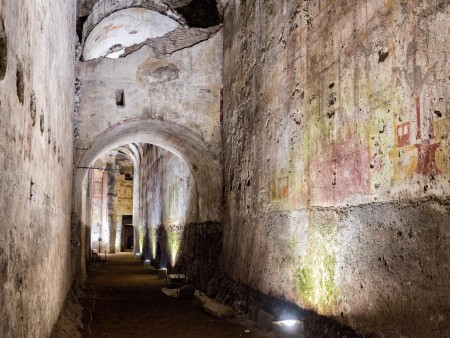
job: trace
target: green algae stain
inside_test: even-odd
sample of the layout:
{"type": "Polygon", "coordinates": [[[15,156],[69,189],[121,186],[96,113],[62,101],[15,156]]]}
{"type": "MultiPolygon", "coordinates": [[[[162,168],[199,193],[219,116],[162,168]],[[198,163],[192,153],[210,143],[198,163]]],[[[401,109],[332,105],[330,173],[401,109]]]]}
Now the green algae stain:
{"type": "Polygon", "coordinates": [[[321,313],[332,311],[335,306],[338,293],[339,292],[335,282],[336,254],[333,242],[336,232],[336,227],[320,227],[311,231],[310,235],[311,241],[306,254],[300,259],[299,264],[294,274],[295,284],[300,298],[305,306],[317,309],[321,313]]]}
{"type": "Polygon", "coordinates": [[[179,231],[176,226],[172,225],[168,227],[168,231],[167,235],[168,239],[168,245],[170,253],[171,259],[172,267],[174,267],[176,262],[178,252],[180,248],[180,246],[181,238],[180,240],[181,235],[179,231]]]}
{"type": "Polygon", "coordinates": [[[173,228],[175,227],[169,227],[168,236],[168,240],[169,246],[171,250],[178,249],[179,245],[178,237],[175,229],[173,228]]]}
{"type": "Polygon", "coordinates": [[[312,277],[312,271],[310,267],[305,266],[297,269],[295,276],[297,282],[297,286],[303,297],[307,299],[312,299],[314,292],[314,287],[312,277]]]}

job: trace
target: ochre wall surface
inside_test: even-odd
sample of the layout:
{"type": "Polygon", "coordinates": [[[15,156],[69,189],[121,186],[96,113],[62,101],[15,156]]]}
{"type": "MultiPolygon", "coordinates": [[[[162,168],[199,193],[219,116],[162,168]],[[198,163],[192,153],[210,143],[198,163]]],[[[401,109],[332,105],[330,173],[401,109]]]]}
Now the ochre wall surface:
{"type": "Polygon", "coordinates": [[[48,337],[58,317],[72,280],[71,259],[78,249],[79,242],[75,235],[71,239],[71,193],[73,149],[72,129],[72,116],[74,104],[75,15],[76,1],[27,1],[5,0],[0,2],[0,128],[0,215],[0,337],[48,337]]]}
{"type": "Polygon", "coordinates": [[[270,295],[287,300],[354,327],[361,333],[375,333],[382,336],[440,337],[449,330],[450,244],[450,163],[449,128],[450,124],[449,31],[450,5],[448,1],[302,1],[235,1],[228,2],[224,20],[224,164],[225,202],[222,268],[234,280],[270,295]]]}
{"type": "Polygon", "coordinates": [[[117,214],[118,220],[124,215],[132,215],[133,205],[133,180],[125,180],[125,175],[119,175],[117,186],[117,214]]]}

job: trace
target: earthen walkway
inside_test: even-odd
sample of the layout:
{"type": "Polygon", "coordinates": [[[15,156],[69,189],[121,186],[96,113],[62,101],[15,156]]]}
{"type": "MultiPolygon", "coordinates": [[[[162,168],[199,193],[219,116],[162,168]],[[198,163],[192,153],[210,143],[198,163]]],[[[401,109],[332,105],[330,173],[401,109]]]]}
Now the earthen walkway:
{"type": "Polygon", "coordinates": [[[165,280],[158,280],[156,271],[144,268],[142,261],[136,261],[132,253],[120,253],[113,255],[108,255],[106,264],[97,265],[96,272],[90,273],[84,287],[86,295],[81,302],[83,306],[83,337],[116,337],[171,338],[196,337],[215,338],[238,337],[271,337],[256,328],[253,322],[241,318],[229,319],[218,319],[206,313],[202,309],[194,300],[190,301],[168,297],[160,291],[165,285],[165,280]],[[244,331],[251,330],[250,334],[244,331]]]}

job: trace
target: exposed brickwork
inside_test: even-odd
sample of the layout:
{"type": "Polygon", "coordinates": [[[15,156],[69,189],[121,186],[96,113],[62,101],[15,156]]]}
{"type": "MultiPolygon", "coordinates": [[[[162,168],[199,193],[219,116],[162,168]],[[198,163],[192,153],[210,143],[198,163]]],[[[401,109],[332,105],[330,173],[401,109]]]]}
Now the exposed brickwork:
{"type": "Polygon", "coordinates": [[[180,28],[168,33],[162,37],[149,39],[142,43],[126,48],[124,54],[120,57],[125,57],[146,45],[154,49],[159,55],[171,54],[182,49],[191,47],[200,42],[207,40],[221,28],[221,26],[215,26],[207,29],[197,28],[180,28]]]}

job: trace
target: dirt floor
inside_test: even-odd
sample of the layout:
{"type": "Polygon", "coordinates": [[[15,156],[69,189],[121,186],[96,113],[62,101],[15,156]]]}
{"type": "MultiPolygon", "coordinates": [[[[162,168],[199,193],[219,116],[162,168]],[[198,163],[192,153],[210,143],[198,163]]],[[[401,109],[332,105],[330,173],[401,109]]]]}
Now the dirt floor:
{"type": "Polygon", "coordinates": [[[242,337],[272,337],[272,335],[264,333],[257,328],[254,323],[239,317],[232,319],[218,319],[207,313],[193,300],[182,300],[166,296],[160,291],[165,285],[165,280],[158,280],[157,272],[144,267],[141,260],[136,260],[132,253],[120,253],[106,256],[106,264],[97,264],[95,272],[89,273],[85,286],[86,295],[80,302],[83,307],[83,328],[81,332],[83,337],[131,337],[166,338],[199,337],[211,338],[242,337]],[[244,332],[250,329],[250,333],[244,332]]]}

